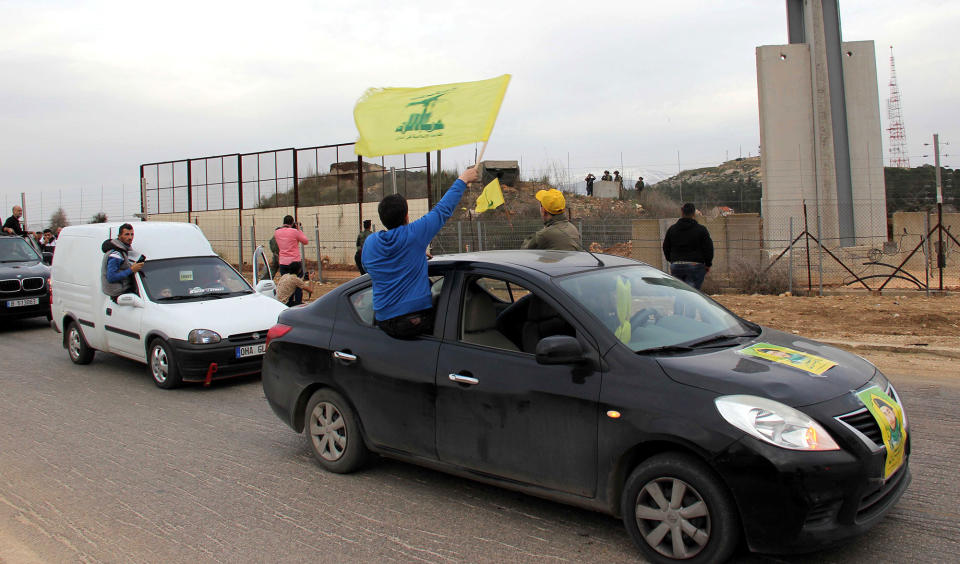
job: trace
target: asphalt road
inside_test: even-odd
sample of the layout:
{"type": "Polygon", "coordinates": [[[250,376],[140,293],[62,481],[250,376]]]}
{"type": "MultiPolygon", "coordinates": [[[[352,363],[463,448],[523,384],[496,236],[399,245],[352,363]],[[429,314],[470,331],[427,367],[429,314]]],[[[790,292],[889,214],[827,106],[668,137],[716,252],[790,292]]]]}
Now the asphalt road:
{"type": "MultiPolygon", "coordinates": [[[[618,519],[455,478],[407,464],[382,460],[363,472],[346,476],[325,473],[314,463],[307,442],[277,419],[266,404],[258,378],[164,391],[155,387],[142,365],[99,352],[91,366],[72,366],[57,335],[40,320],[11,324],[0,333],[0,562],[373,562],[396,561],[454,562],[553,561],[634,562],[640,559],[618,519]]],[[[913,484],[893,512],[870,533],[840,548],[801,557],[785,558],[738,554],[739,562],[954,562],[960,552],[960,480],[956,479],[960,455],[960,373],[955,375],[890,373],[906,402],[914,439],[913,484]]]]}

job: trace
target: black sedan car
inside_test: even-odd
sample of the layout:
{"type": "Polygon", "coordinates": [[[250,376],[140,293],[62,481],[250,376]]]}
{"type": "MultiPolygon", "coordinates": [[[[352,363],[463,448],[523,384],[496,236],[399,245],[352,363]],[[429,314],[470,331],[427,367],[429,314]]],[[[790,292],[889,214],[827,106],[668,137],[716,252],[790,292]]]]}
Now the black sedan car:
{"type": "Polygon", "coordinates": [[[755,552],[811,551],[863,532],[878,522],[909,485],[909,429],[895,389],[875,367],[858,356],[804,338],[755,325],[656,268],[624,258],[580,252],[542,251],[495,251],[435,258],[429,264],[436,315],[434,334],[405,342],[391,338],[374,325],[370,278],[363,276],[304,307],[284,311],[268,335],[262,382],[270,407],[293,430],[305,433],[321,466],[333,472],[351,472],[374,453],[619,516],[642,553],[653,561],[715,562],[727,558],[742,539],[755,552]]]}
{"type": "Polygon", "coordinates": [[[35,317],[45,317],[49,320],[51,316],[49,286],[50,270],[46,262],[51,258],[41,254],[36,247],[20,236],[0,235],[0,319],[19,319],[35,317]]]}

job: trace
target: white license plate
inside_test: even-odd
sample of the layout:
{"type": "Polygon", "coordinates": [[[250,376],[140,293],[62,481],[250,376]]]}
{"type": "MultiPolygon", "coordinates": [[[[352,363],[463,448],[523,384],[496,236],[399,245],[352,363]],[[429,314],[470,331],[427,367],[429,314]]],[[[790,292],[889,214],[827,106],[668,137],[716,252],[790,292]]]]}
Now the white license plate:
{"type": "Polygon", "coordinates": [[[265,353],[265,343],[255,344],[256,345],[240,346],[236,347],[236,358],[241,358],[262,355],[265,353]]]}
{"type": "Polygon", "coordinates": [[[37,305],[39,304],[39,298],[29,298],[25,299],[11,300],[6,301],[6,307],[10,308],[37,305]]]}

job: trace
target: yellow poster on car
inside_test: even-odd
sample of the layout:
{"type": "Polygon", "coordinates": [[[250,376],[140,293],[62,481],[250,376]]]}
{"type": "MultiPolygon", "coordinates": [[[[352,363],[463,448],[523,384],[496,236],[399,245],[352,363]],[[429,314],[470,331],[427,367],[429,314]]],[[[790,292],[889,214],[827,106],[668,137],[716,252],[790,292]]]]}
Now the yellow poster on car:
{"type": "Polygon", "coordinates": [[[887,453],[884,469],[884,479],[886,480],[896,472],[903,463],[904,459],[907,433],[903,423],[903,411],[898,403],[878,387],[874,386],[858,393],[857,395],[878,423],[887,453]]]}
{"type": "Polygon", "coordinates": [[[811,354],[786,347],[765,343],[756,343],[738,351],[739,354],[761,358],[774,362],[787,365],[808,372],[817,376],[822,376],[828,370],[837,364],[833,361],[811,354]]]}

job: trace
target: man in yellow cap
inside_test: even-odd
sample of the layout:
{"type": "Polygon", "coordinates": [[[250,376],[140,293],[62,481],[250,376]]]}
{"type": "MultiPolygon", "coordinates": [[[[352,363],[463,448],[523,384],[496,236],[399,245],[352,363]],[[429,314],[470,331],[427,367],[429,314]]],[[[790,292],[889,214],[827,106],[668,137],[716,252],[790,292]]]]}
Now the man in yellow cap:
{"type": "Polygon", "coordinates": [[[558,189],[539,190],[535,197],[540,203],[541,216],[544,222],[544,227],[526,239],[522,245],[523,249],[572,250],[577,251],[583,251],[580,235],[575,226],[567,220],[565,213],[565,198],[558,189]]]}

